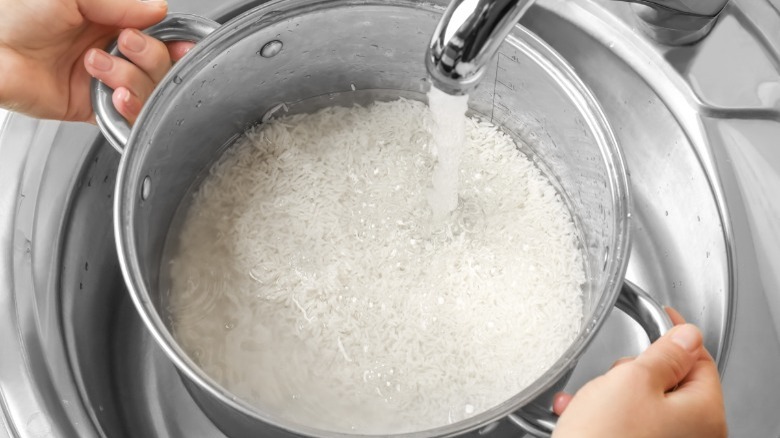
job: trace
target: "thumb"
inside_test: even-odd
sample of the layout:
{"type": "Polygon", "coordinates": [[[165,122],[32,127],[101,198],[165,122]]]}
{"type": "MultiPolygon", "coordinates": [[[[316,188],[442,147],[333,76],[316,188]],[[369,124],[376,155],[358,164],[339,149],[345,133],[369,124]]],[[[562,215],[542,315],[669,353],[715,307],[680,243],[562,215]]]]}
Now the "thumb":
{"type": "Polygon", "coordinates": [[[684,324],[675,327],[655,342],[632,363],[645,367],[651,371],[651,385],[656,388],[665,391],[671,390],[683,380],[691,370],[699,357],[699,351],[702,346],[702,336],[697,327],[691,324],[684,324]]]}
{"type": "Polygon", "coordinates": [[[91,21],[96,23],[119,28],[129,27],[136,28],[146,28],[158,22],[164,18],[167,12],[167,1],[163,0],[77,0],[79,10],[84,17],[91,21]]]}

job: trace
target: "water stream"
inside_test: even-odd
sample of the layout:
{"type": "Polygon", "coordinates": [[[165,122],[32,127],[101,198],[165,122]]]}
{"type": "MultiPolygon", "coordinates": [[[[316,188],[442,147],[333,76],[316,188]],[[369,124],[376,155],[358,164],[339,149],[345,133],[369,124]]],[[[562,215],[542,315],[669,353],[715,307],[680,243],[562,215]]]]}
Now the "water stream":
{"type": "Polygon", "coordinates": [[[433,117],[431,153],[438,159],[432,175],[432,186],[428,193],[428,200],[433,213],[433,221],[441,221],[450,213],[455,210],[458,204],[458,179],[460,162],[465,140],[465,129],[466,113],[468,106],[468,95],[458,96],[450,95],[432,86],[428,94],[429,106],[433,117]]]}

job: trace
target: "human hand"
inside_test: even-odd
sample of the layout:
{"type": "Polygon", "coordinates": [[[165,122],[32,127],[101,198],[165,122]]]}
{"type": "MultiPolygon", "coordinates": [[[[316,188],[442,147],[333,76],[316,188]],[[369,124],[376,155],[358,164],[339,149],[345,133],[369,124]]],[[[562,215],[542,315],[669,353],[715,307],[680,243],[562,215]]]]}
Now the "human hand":
{"type": "Polygon", "coordinates": [[[573,396],[563,393],[556,395],[553,408],[560,417],[552,438],[628,437],[667,438],[718,438],[727,436],[723,396],[716,365],[702,344],[702,335],[696,327],[687,323],[674,309],[666,309],[676,326],[636,358],[627,358],[617,361],[608,372],[585,385],[573,396]]]}
{"type": "MultiPolygon", "coordinates": [[[[121,27],[144,28],[160,21],[167,12],[167,2],[161,1],[117,0],[0,0],[0,77],[0,107],[42,118],[78,121],[94,121],[90,98],[90,75],[117,81],[125,86],[124,91],[115,90],[114,101],[121,113],[132,121],[151,89],[148,84],[157,80],[170,66],[141,65],[140,69],[119,58],[102,58],[103,51],[90,49],[104,47],[119,34],[121,27]],[[107,70],[98,67],[109,65],[107,70]]],[[[132,60],[139,54],[128,49],[133,45],[127,29],[120,37],[120,50],[132,60]]],[[[187,49],[188,45],[173,45],[168,59],[180,57],[187,49]]],[[[147,46],[146,50],[159,50],[159,46],[147,46]]]]}
{"type": "Polygon", "coordinates": [[[190,42],[172,42],[166,44],[135,29],[123,29],[117,40],[119,50],[127,59],[112,56],[101,49],[93,48],[88,51],[84,60],[86,71],[113,89],[112,102],[119,113],[133,125],[143,105],[156,86],[170,69],[173,62],[184,56],[194,44],[190,42]]]}

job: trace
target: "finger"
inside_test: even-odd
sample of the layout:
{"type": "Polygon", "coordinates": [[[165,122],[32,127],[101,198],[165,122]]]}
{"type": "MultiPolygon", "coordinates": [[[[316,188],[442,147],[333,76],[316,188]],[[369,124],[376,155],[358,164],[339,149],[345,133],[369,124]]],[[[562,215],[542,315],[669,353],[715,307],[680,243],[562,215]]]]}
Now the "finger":
{"type": "Polygon", "coordinates": [[[611,369],[617,367],[626,363],[632,362],[636,358],[634,357],[623,357],[614,362],[610,368],[611,369]]]}
{"type": "Polygon", "coordinates": [[[566,409],[573,398],[573,395],[563,392],[559,392],[554,396],[553,403],[553,411],[556,415],[560,416],[566,409]]]}
{"type": "Polygon", "coordinates": [[[162,42],[135,29],[125,29],[120,34],[118,40],[118,45],[120,52],[147,74],[154,84],[159,83],[172,66],[171,58],[167,46],[162,42]]]}
{"type": "Polygon", "coordinates": [[[135,0],[77,0],[78,7],[83,16],[89,20],[101,24],[116,27],[122,27],[143,28],[148,27],[162,20],[167,12],[167,2],[159,0],[149,0],[145,1],[135,0]]]}
{"type": "Polygon", "coordinates": [[[675,309],[667,305],[664,309],[669,316],[672,321],[674,325],[678,325],[685,324],[686,322],[685,318],[675,309]]]}
{"type": "Polygon", "coordinates": [[[645,369],[650,379],[650,383],[654,388],[666,391],[673,388],[687,376],[700,356],[699,350],[702,346],[702,336],[698,328],[691,324],[685,324],[675,327],[640,354],[632,364],[645,369]]]}
{"type": "Polygon", "coordinates": [[[121,87],[125,87],[135,96],[139,98],[142,102],[146,100],[153,90],[155,85],[152,81],[143,71],[133,64],[126,60],[116,57],[112,57],[105,52],[99,49],[90,49],[85,58],[85,66],[87,70],[92,76],[105,83],[106,85],[115,90],[121,87]]]}
{"type": "Polygon", "coordinates": [[[191,42],[183,41],[174,41],[167,44],[171,60],[175,62],[179,60],[194,47],[195,43],[191,42]]]}
{"type": "Polygon", "coordinates": [[[142,107],[142,103],[138,97],[133,95],[126,87],[119,87],[114,92],[112,96],[112,102],[117,110],[131,125],[134,124],[139,114],[142,107]]]}
{"type": "MultiPolygon", "coordinates": [[[[716,363],[705,347],[703,345],[698,351],[698,359],[693,368],[680,383],[678,386],[678,390],[688,387],[694,387],[701,382],[711,383],[714,382],[719,383],[720,378],[716,363]]],[[[719,384],[717,388],[721,388],[719,384]]]]}
{"type": "Polygon", "coordinates": [[[666,399],[673,405],[675,410],[682,412],[688,411],[692,408],[705,406],[707,412],[693,412],[692,415],[699,417],[705,415],[712,416],[713,410],[716,406],[722,415],[724,409],[722,388],[716,364],[711,358],[702,355],[689,373],[676,390],[666,394],[666,399]]]}

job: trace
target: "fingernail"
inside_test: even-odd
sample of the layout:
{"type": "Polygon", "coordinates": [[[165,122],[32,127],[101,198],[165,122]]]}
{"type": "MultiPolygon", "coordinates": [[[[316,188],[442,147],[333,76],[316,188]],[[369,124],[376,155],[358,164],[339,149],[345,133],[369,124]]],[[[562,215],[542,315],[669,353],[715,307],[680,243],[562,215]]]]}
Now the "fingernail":
{"type": "Polygon", "coordinates": [[[677,327],[673,332],[671,336],[671,341],[678,345],[687,351],[692,352],[696,351],[700,345],[701,341],[701,336],[699,330],[694,326],[690,324],[685,324],[677,327]]]}
{"type": "Polygon", "coordinates": [[[140,52],[144,49],[146,45],[146,41],[144,37],[140,33],[140,32],[134,29],[132,29],[124,33],[124,46],[129,50],[136,53],[140,52]]]}
{"type": "Polygon", "coordinates": [[[98,50],[92,50],[88,56],[87,62],[94,68],[101,71],[108,71],[111,69],[113,62],[111,58],[106,54],[98,50]]]}
{"type": "Polygon", "coordinates": [[[117,94],[117,98],[122,102],[126,104],[130,102],[130,94],[128,90],[124,88],[119,88],[114,92],[117,94]]]}

